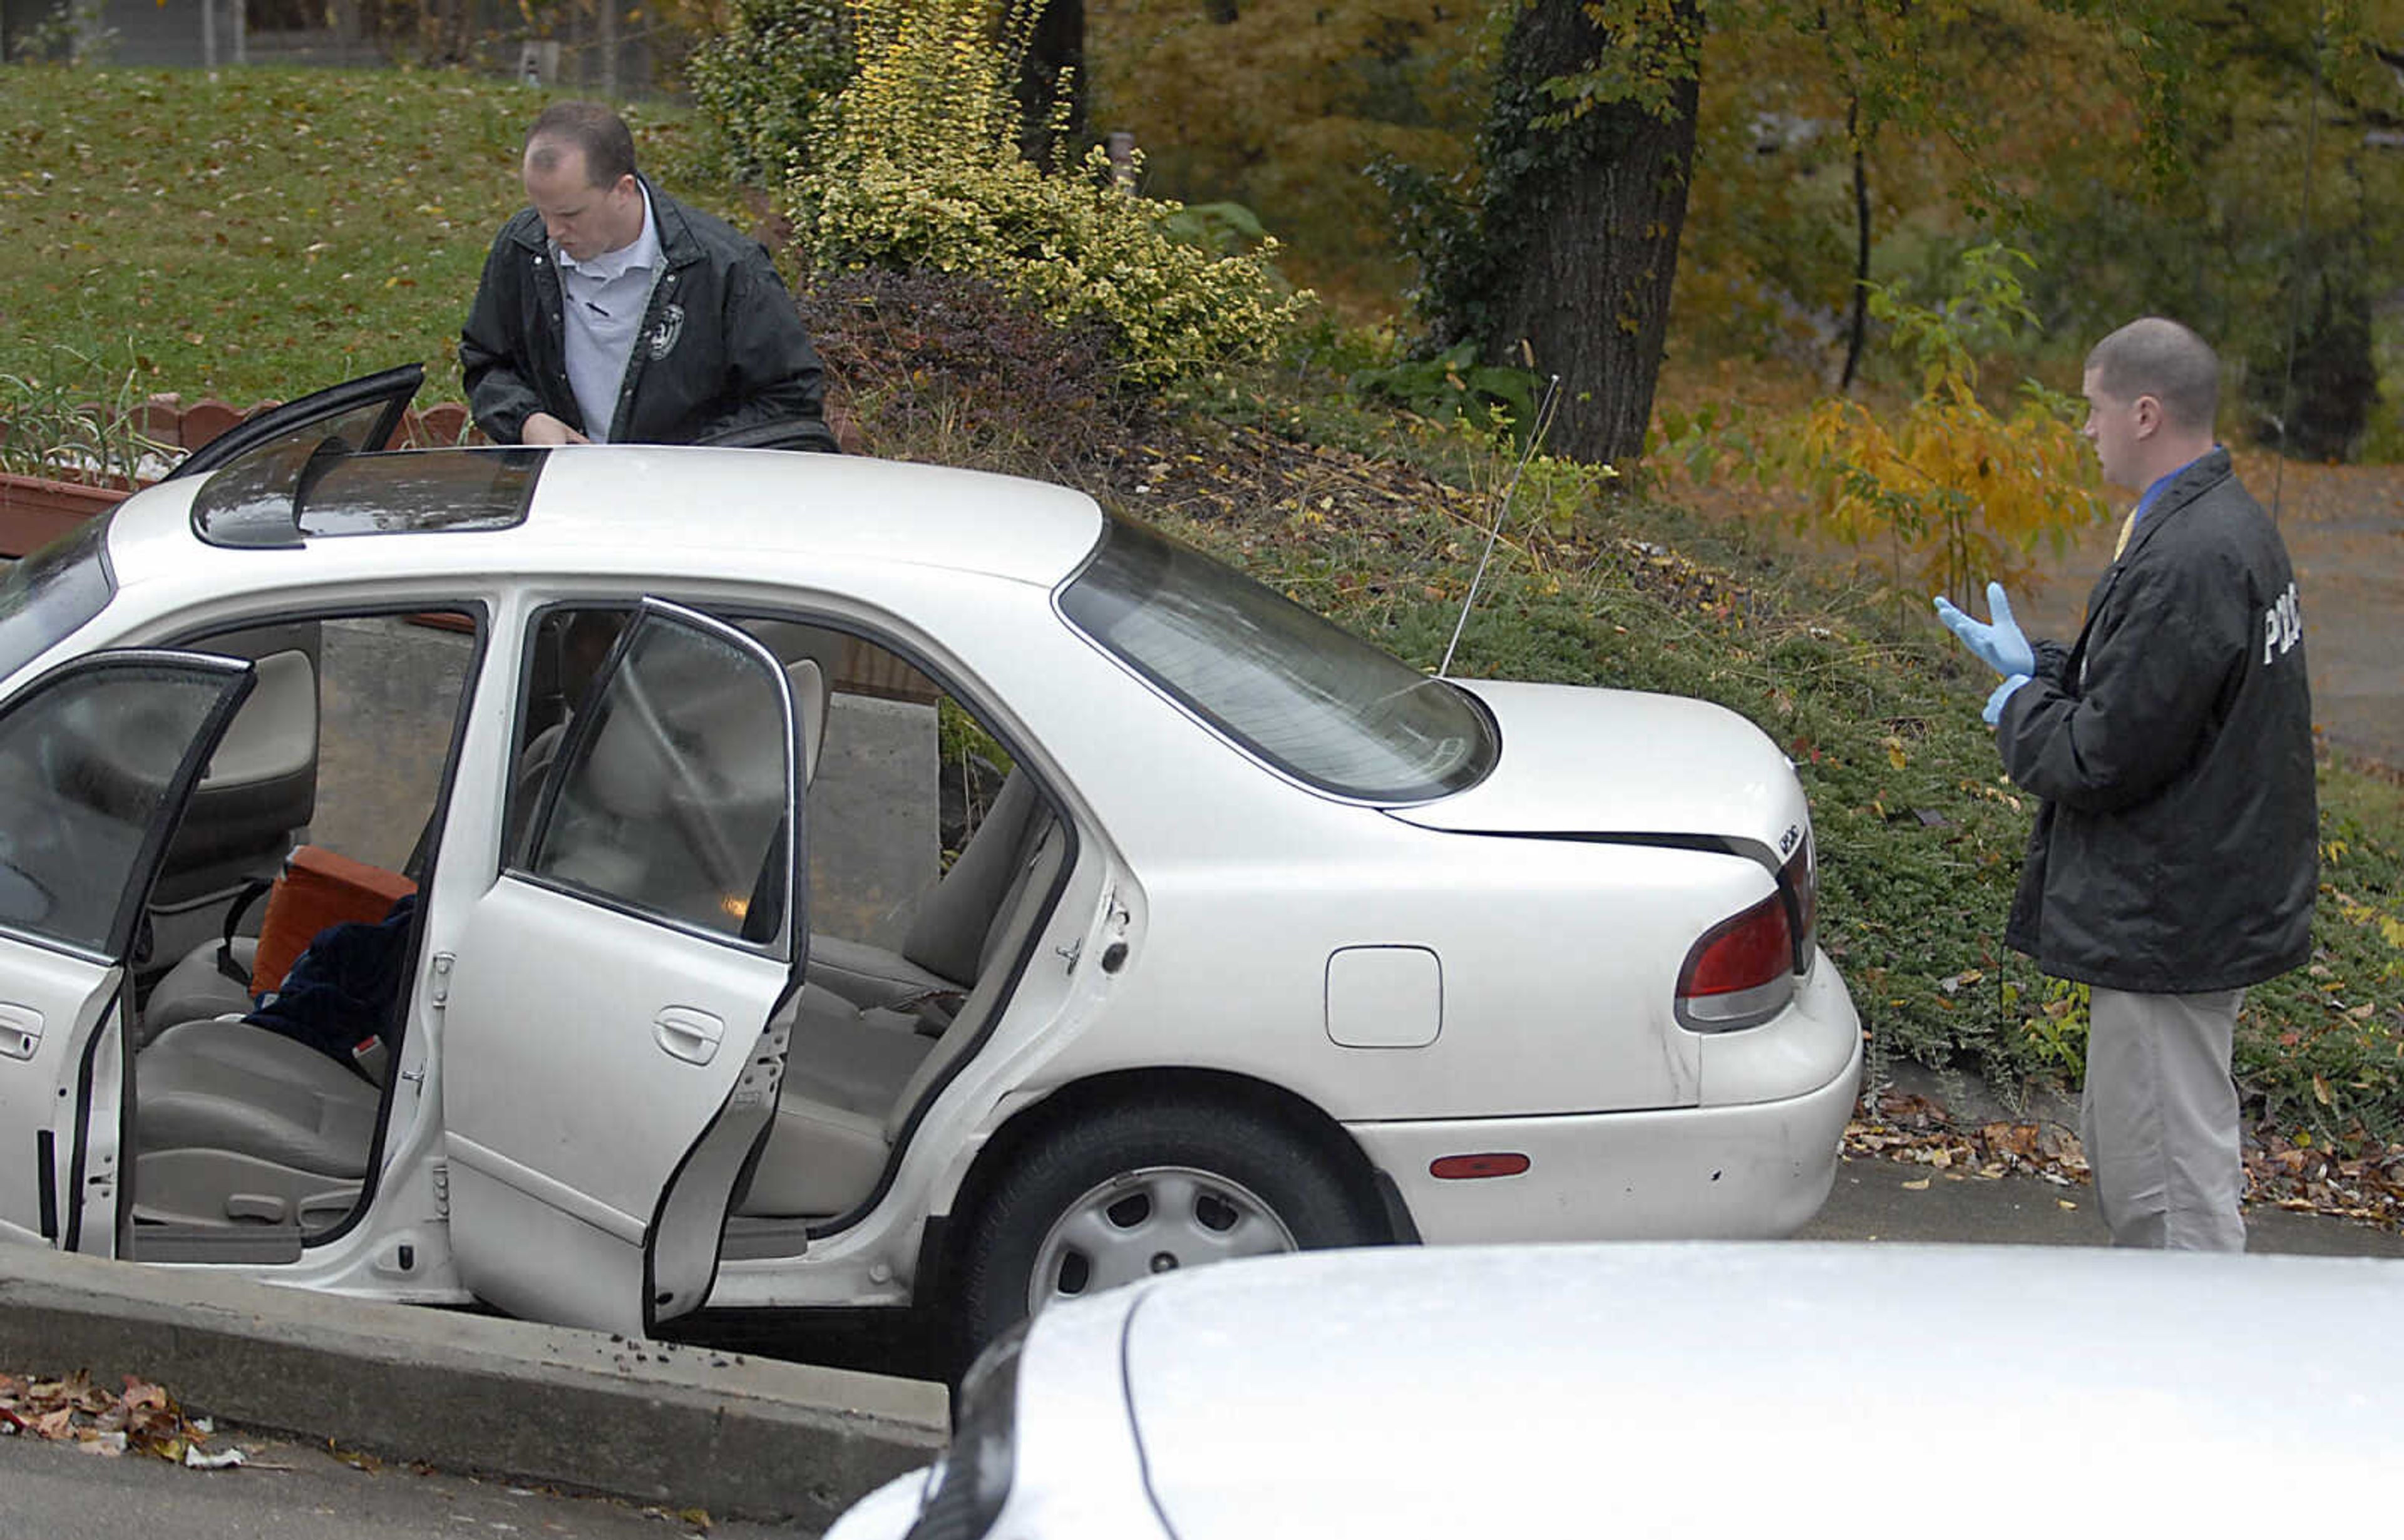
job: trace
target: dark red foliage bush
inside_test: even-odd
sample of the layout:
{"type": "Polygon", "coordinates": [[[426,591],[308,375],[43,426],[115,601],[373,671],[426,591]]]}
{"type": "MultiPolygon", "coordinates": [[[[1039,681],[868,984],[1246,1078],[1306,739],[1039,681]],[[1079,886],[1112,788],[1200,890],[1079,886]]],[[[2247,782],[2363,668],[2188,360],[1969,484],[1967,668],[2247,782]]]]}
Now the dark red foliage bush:
{"type": "Polygon", "coordinates": [[[852,415],[862,452],[1083,481],[1134,449],[1145,414],[1144,395],[1124,384],[1109,355],[1107,333],[1097,327],[1063,329],[1036,315],[996,286],[971,276],[924,270],[822,273],[804,282],[797,299],[828,371],[831,401],[852,415]]]}

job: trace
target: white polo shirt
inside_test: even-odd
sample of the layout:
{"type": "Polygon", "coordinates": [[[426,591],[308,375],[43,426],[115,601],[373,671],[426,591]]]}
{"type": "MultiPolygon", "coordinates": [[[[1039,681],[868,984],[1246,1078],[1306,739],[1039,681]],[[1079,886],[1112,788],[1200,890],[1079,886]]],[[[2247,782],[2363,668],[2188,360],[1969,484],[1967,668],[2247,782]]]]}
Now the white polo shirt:
{"type": "Polygon", "coordinates": [[[583,417],[585,434],[594,443],[606,442],[635,343],[663,258],[648,189],[644,189],[643,230],[630,245],[580,262],[554,245],[552,251],[563,289],[566,363],[569,383],[583,417]]]}

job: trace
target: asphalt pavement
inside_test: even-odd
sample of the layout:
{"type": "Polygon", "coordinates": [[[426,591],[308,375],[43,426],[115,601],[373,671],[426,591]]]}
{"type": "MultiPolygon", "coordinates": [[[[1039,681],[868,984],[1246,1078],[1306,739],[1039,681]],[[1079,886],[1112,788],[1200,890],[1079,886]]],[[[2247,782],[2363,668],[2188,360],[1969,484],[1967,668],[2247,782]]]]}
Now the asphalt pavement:
{"type": "Polygon", "coordinates": [[[74,1445],[0,1437],[0,1540],[123,1540],[139,1534],[195,1540],[423,1540],[428,1535],[539,1536],[543,1540],[793,1540],[793,1531],[771,1525],[598,1497],[335,1454],[322,1447],[246,1433],[235,1441],[249,1459],[239,1468],[203,1473],[141,1457],[94,1458],[74,1445]]]}
{"type": "MultiPolygon", "coordinates": [[[[1829,1199],[1818,1216],[1796,1236],[1800,1239],[1911,1243],[1977,1242],[2027,1245],[2103,1246],[2108,1241],[2089,1184],[2060,1185],[2034,1176],[2013,1174],[1992,1180],[1889,1160],[1851,1158],[1841,1161],[1829,1199]]],[[[2258,1203],[2246,1213],[2249,1253],[2404,1257],[2404,1236],[2349,1220],[2285,1211],[2258,1203]]]]}

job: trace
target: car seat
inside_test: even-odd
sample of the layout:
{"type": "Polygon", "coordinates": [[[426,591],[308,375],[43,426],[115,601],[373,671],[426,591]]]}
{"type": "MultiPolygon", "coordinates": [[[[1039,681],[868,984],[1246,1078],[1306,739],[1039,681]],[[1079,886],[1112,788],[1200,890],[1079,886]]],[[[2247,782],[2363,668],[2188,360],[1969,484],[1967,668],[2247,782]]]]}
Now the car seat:
{"type": "Polygon", "coordinates": [[[165,1030],[138,1056],[134,1211],[141,1220],[212,1225],[243,1222],[299,1225],[305,1229],[333,1223],[351,1211],[365,1175],[382,1095],[377,1086],[322,1054],[235,1018],[188,1021],[165,1030]]]}
{"type": "Polygon", "coordinates": [[[916,1017],[885,1008],[858,1006],[823,986],[804,988],[773,1128],[734,1211],[745,1217],[822,1217],[845,1213],[869,1197],[917,1103],[984,1035],[1013,981],[1012,962],[1043,916],[1068,846],[1060,823],[1029,791],[1034,816],[1022,825],[1023,842],[1002,871],[1006,881],[968,972],[976,981],[938,1038],[916,1033],[916,1017]]]}
{"type": "MultiPolygon", "coordinates": [[[[361,1075],[309,1047],[242,1020],[250,1000],[232,980],[221,981],[238,1001],[233,1013],[158,1025],[135,1059],[134,1209],[138,1219],[218,1225],[244,1222],[331,1224],[355,1206],[374,1139],[383,1092],[361,1075]]],[[[630,735],[613,746],[607,727],[594,753],[613,816],[658,802],[665,793],[641,775],[657,758],[630,735]]],[[[804,778],[814,769],[827,706],[824,676],[805,658],[787,666],[797,707],[804,778]]],[[[207,994],[196,977],[168,1004],[189,1009],[207,994]]],[[[214,973],[216,945],[203,950],[204,963],[214,973]]]]}
{"type": "MultiPolygon", "coordinates": [[[[861,1008],[908,1009],[926,1000],[963,998],[977,981],[981,960],[994,950],[994,932],[1009,891],[1036,834],[1051,816],[1028,775],[1013,767],[966,847],[922,904],[898,950],[832,935],[812,935],[808,977],[861,1008]]],[[[949,1014],[930,1015],[921,1029],[943,1032],[949,1014]]]]}

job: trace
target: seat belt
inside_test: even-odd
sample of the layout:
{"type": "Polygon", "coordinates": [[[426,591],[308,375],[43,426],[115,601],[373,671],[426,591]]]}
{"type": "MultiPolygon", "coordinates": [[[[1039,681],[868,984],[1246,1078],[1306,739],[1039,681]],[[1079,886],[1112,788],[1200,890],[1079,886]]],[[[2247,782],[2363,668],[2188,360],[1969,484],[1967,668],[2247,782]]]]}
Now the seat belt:
{"type": "Polygon", "coordinates": [[[218,972],[229,980],[241,984],[247,993],[252,977],[252,969],[237,962],[233,956],[231,944],[245,917],[259,897],[273,889],[273,879],[253,878],[247,881],[243,891],[230,906],[222,930],[220,945],[215,957],[218,972]]]}

